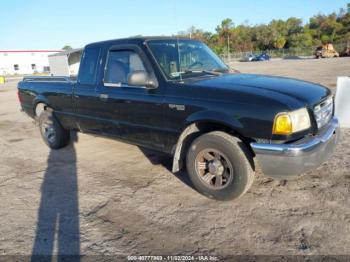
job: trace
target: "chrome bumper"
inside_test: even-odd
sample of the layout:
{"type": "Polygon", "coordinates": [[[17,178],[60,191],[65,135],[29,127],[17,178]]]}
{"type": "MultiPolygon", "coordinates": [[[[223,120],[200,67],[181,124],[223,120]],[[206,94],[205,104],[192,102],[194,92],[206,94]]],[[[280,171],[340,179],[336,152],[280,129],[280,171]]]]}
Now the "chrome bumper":
{"type": "Polygon", "coordinates": [[[339,124],[337,118],[334,117],[327,126],[323,128],[321,132],[315,136],[302,139],[294,143],[288,144],[273,144],[251,143],[251,146],[256,155],[257,160],[264,174],[273,178],[284,179],[295,177],[318,167],[330,157],[334,151],[340,135],[339,124]]]}

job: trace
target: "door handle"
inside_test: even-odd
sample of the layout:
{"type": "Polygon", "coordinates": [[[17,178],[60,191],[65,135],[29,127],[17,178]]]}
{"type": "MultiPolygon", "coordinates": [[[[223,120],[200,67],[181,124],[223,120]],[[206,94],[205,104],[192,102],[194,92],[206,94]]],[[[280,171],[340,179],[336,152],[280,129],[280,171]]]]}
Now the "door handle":
{"type": "Polygon", "coordinates": [[[109,96],[107,95],[109,94],[100,94],[100,96],[99,96],[101,100],[107,100],[109,96]]]}

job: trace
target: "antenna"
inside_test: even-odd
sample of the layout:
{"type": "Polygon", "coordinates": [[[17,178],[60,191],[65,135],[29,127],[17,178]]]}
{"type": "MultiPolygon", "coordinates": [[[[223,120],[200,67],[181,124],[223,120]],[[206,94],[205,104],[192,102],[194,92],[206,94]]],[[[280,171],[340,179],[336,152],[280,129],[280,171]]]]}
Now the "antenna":
{"type": "Polygon", "coordinates": [[[180,52],[179,43],[178,28],[177,11],[176,1],[178,0],[173,0],[174,12],[175,29],[176,31],[176,39],[177,51],[178,57],[179,71],[179,75],[181,83],[183,81],[181,71],[181,61],[180,52]]]}

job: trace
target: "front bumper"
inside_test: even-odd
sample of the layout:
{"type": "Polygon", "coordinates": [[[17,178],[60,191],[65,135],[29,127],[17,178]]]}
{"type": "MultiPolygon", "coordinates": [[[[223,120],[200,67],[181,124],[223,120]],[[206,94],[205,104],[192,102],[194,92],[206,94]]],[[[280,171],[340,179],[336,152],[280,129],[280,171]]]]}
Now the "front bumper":
{"type": "Polygon", "coordinates": [[[340,134],[340,130],[338,120],[334,117],[325,128],[324,127],[320,133],[314,136],[305,138],[290,144],[273,144],[251,143],[251,146],[256,155],[257,160],[264,174],[270,177],[280,179],[287,179],[295,177],[318,167],[328,159],[333,153],[338,142],[340,134]]]}

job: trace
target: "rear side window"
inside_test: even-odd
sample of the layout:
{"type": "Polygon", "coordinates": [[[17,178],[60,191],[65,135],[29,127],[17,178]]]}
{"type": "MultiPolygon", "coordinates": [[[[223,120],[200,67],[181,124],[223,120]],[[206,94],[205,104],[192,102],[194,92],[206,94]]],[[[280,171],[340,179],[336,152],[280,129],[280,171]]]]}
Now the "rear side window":
{"type": "Polygon", "coordinates": [[[82,62],[80,66],[79,77],[79,82],[82,84],[87,84],[92,85],[96,84],[96,79],[98,66],[98,62],[100,53],[100,48],[96,47],[91,47],[93,48],[86,48],[85,50],[82,58],[82,62]]]}
{"type": "Polygon", "coordinates": [[[135,51],[129,50],[124,50],[120,51],[110,51],[108,57],[105,73],[104,79],[104,83],[117,84],[127,84],[128,78],[129,73],[136,71],[146,71],[145,67],[139,55],[135,51]]]}

